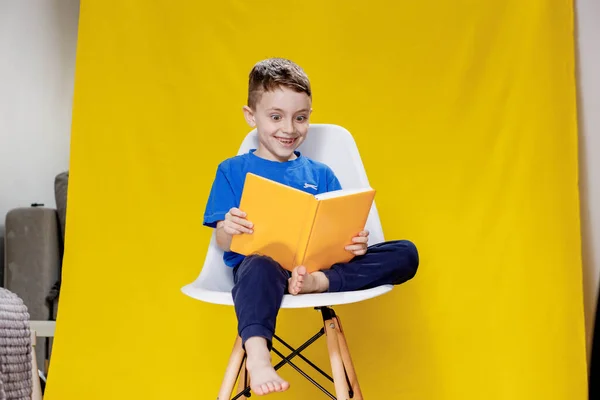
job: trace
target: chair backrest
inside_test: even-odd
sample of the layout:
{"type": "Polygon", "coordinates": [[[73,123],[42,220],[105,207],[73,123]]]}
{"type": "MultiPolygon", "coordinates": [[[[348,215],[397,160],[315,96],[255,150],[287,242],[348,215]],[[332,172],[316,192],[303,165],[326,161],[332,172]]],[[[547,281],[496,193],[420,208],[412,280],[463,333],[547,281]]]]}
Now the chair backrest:
{"type": "MultiPolygon", "coordinates": [[[[298,150],[305,156],[328,165],[335,173],[344,189],[369,187],[369,184],[366,172],[357,147],[352,135],[345,129],[339,126],[327,124],[311,124],[307,137],[298,150]]],[[[225,265],[222,258],[223,253],[216,244],[216,238],[213,232],[203,267],[199,277],[195,282],[195,286],[214,291],[229,291],[233,286],[232,269],[225,265]]],[[[369,240],[369,245],[384,241],[383,232],[375,203],[373,203],[366,226],[370,233],[369,240]]],[[[253,130],[246,136],[239,149],[238,154],[243,154],[258,146],[257,131],[253,130]]]]}

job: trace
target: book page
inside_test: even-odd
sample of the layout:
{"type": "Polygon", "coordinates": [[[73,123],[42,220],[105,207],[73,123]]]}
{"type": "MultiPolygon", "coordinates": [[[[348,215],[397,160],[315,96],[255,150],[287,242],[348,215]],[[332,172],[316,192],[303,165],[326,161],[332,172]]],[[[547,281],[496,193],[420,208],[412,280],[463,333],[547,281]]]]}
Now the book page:
{"type": "Polygon", "coordinates": [[[346,262],[353,258],[353,254],[345,250],[345,246],[352,243],[352,238],[364,229],[375,195],[375,190],[371,189],[365,190],[364,189],[347,195],[323,199],[319,201],[312,229],[303,264],[310,271],[329,268],[334,264],[340,262],[346,262]]]}
{"type": "Polygon", "coordinates": [[[316,200],[322,200],[337,197],[345,196],[357,193],[360,193],[372,191],[373,189],[369,187],[365,188],[343,189],[327,192],[315,195],[316,200]]]}
{"type": "Polygon", "coordinates": [[[303,232],[310,228],[304,227],[312,221],[312,215],[308,214],[311,204],[315,202],[313,195],[253,174],[248,174],[245,183],[239,209],[247,213],[246,218],[254,224],[254,232],[250,234],[234,235],[231,244],[231,250],[243,255],[260,254],[269,256],[278,262],[286,269],[294,269],[294,259],[298,249],[298,243],[303,232]]]}

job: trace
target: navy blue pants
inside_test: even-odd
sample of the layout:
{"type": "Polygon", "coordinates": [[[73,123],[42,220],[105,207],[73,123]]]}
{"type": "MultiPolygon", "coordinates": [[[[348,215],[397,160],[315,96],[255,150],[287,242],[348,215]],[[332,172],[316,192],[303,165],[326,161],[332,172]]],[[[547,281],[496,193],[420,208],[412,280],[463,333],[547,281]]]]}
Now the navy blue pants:
{"type": "MultiPolygon", "coordinates": [[[[248,338],[256,336],[265,338],[270,349],[276,325],[276,320],[284,294],[286,294],[290,273],[268,256],[252,255],[245,258],[233,271],[235,284],[232,292],[238,323],[238,332],[244,344],[248,338]]],[[[329,292],[351,291],[371,288],[386,284],[398,285],[412,278],[416,273],[419,262],[418,251],[411,241],[400,240],[384,242],[370,246],[364,256],[357,256],[347,263],[334,264],[329,270],[322,271],[329,279],[329,292]]]]}

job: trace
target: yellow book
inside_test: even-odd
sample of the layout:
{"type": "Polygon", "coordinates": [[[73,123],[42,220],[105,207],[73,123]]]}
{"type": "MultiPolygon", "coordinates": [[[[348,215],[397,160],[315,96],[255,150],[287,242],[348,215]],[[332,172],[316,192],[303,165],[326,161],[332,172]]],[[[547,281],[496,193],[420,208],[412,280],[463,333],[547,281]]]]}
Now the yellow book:
{"type": "Polygon", "coordinates": [[[282,267],[290,271],[296,266],[304,265],[308,272],[330,268],[334,264],[351,260],[355,256],[345,249],[365,226],[375,195],[375,190],[371,188],[340,190],[314,195],[248,172],[245,182],[239,208],[247,214],[247,219],[253,223],[253,234],[233,235],[231,250],[243,255],[260,254],[269,256],[280,263],[282,267]]]}

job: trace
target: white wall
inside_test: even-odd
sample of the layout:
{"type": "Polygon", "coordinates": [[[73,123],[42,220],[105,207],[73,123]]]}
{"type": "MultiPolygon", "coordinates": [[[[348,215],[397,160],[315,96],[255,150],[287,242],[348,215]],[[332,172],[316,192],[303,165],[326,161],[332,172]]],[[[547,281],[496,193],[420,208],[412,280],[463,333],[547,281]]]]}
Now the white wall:
{"type": "Polygon", "coordinates": [[[588,341],[588,354],[590,354],[593,331],[600,271],[600,2],[596,0],[576,0],[578,83],[579,132],[580,144],[580,185],[583,249],[585,306],[586,312],[586,326],[588,341]]]}
{"type": "MultiPolygon", "coordinates": [[[[68,169],[72,98],[79,9],[79,0],[1,0],[0,5],[0,235],[2,235],[6,212],[15,207],[27,206],[35,202],[55,207],[53,181],[56,174],[68,169]]],[[[3,256],[0,262],[2,268],[3,256]]]]}

